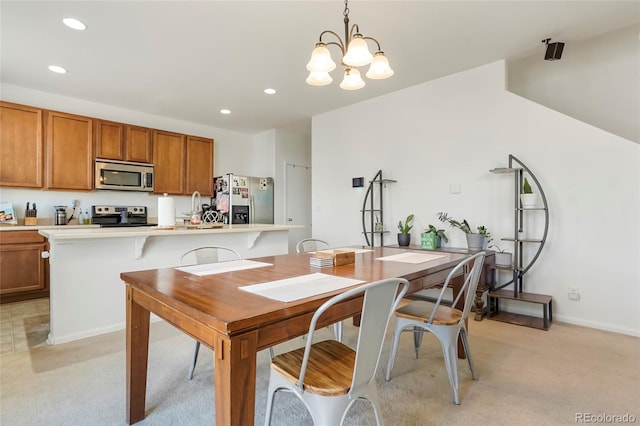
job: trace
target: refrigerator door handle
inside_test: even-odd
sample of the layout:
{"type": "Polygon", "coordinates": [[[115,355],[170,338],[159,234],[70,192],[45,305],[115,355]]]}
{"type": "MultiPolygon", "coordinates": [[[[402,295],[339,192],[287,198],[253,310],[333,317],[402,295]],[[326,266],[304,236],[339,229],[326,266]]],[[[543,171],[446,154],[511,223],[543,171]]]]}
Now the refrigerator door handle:
{"type": "Polygon", "coordinates": [[[254,212],[255,208],[254,201],[254,197],[255,196],[251,195],[249,197],[249,219],[248,223],[254,223],[254,212]]]}

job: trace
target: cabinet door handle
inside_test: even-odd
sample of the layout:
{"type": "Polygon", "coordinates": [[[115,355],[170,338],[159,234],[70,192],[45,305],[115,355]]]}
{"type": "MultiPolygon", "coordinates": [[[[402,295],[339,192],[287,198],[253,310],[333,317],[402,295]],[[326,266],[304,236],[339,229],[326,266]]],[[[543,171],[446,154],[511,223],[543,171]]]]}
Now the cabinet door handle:
{"type": "Polygon", "coordinates": [[[46,259],[47,259],[51,256],[50,255],[49,251],[42,251],[41,254],[41,258],[46,259]]]}

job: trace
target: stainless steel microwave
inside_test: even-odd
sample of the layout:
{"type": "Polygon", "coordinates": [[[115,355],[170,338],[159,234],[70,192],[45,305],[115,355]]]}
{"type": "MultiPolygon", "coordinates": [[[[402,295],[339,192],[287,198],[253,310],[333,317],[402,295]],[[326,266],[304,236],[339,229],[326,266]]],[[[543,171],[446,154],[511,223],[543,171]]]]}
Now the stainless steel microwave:
{"type": "Polygon", "coordinates": [[[154,169],[153,165],[140,163],[96,159],[95,164],[95,189],[101,189],[131,191],[135,191],[152,192],[154,187],[154,169]]]}

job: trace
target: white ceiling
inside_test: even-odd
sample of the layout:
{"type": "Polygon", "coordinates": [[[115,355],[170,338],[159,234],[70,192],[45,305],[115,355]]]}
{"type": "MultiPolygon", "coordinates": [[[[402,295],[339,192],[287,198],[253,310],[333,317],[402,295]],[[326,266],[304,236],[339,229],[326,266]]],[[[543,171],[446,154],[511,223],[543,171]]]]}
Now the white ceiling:
{"type": "MultiPolygon", "coordinates": [[[[307,1],[0,1],[1,32],[0,82],[114,106],[252,134],[453,73],[498,60],[544,54],[543,38],[566,42],[565,53],[572,44],[640,21],[640,1],[353,1],[349,3],[351,24],[358,24],[362,35],[376,37],[389,59],[395,75],[387,80],[366,80],[366,88],[351,92],[340,89],[341,71],[339,66],[332,74],[334,81],[330,86],[314,87],[306,85],[306,63],[321,31],[328,29],[343,34],[343,0],[307,1]],[[63,17],[76,17],[89,27],[83,32],[71,30],[62,24],[63,17]],[[70,72],[62,76],[46,70],[50,64],[64,65],[70,72]],[[270,96],[262,92],[268,86],[279,92],[270,96]],[[224,107],[233,113],[225,117],[218,112],[224,107]]],[[[338,59],[337,48],[330,47],[334,61],[338,59]]]]}

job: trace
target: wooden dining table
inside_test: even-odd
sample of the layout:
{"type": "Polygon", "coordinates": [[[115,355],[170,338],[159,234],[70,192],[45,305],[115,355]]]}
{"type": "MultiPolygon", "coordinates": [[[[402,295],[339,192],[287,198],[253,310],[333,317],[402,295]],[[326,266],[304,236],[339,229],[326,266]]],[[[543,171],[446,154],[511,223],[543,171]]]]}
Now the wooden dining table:
{"type": "MultiPolygon", "coordinates": [[[[262,257],[250,260],[271,264],[270,266],[199,276],[174,267],[121,273],[120,277],[126,285],[126,421],[131,425],[145,418],[145,410],[150,314],[153,313],[213,350],[214,357],[215,409],[216,425],[250,425],[254,424],[256,380],[256,356],[258,351],[307,333],[311,317],[319,306],[333,296],[347,290],[342,289],[288,302],[282,302],[245,291],[240,287],[318,273],[360,280],[362,284],[388,278],[401,277],[410,281],[409,293],[441,284],[452,269],[471,254],[449,253],[436,253],[441,257],[422,263],[410,263],[381,260],[377,258],[409,252],[402,248],[378,247],[373,248],[359,246],[354,263],[338,266],[319,268],[310,266],[310,254],[306,253],[262,257]]],[[[362,307],[362,296],[335,305],[317,326],[322,327],[352,317],[358,317],[362,307]]],[[[454,282],[462,281],[461,275],[454,282]]]]}

